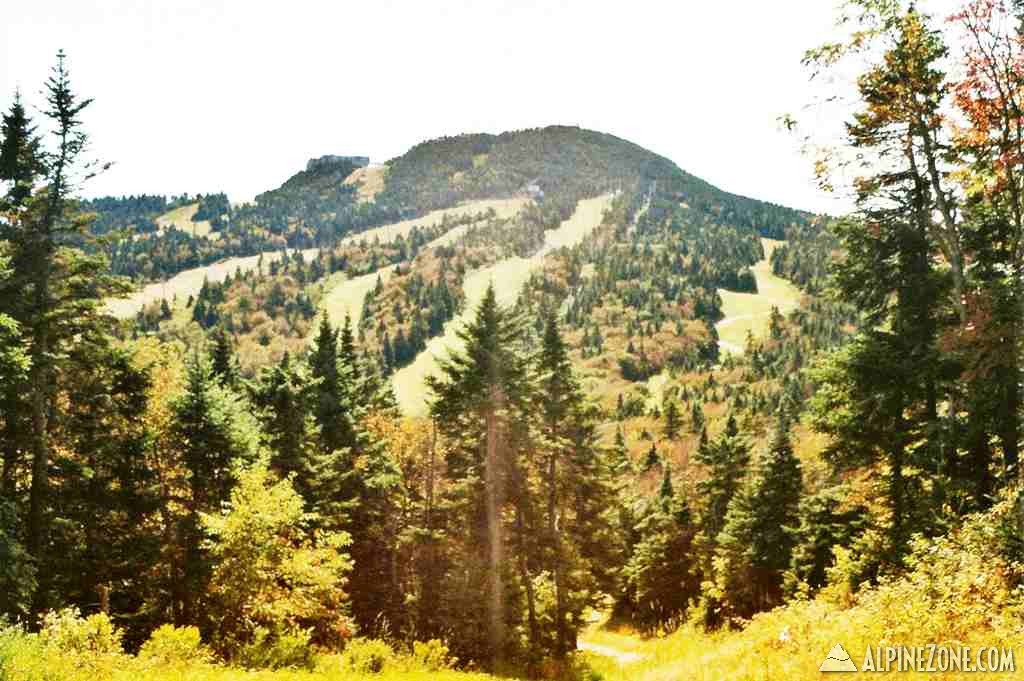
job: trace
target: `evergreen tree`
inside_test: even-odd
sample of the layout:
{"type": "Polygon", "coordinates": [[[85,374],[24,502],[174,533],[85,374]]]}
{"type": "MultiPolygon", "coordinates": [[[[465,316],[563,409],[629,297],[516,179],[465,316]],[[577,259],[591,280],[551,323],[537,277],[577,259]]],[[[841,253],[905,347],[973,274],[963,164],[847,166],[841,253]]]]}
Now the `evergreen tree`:
{"type": "Polygon", "coordinates": [[[320,448],[319,435],[313,416],[317,386],[302,366],[292,362],[287,352],[278,365],[263,370],[258,381],[250,389],[251,403],[260,410],[260,419],[267,446],[271,453],[270,468],[282,478],[292,476],[295,488],[305,501],[307,510],[318,507],[317,478],[324,464],[324,457],[320,448]]]}
{"type": "Polygon", "coordinates": [[[794,455],[788,434],[788,424],[780,417],[770,448],[757,464],[755,471],[730,502],[723,529],[718,538],[716,553],[716,584],[721,593],[720,598],[728,615],[748,619],[753,613],[770,608],[782,601],[783,574],[790,564],[802,484],[800,464],[794,455]]]}
{"type": "Polygon", "coordinates": [[[173,438],[179,443],[178,455],[187,477],[188,500],[184,502],[188,513],[181,519],[180,539],[182,546],[181,562],[173,567],[174,576],[170,580],[167,607],[172,608],[174,621],[180,624],[201,622],[200,604],[211,564],[202,545],[201,514],[215,511],[227,500],[235,483],[238,466],[253,461],[260,451],[259,428],[240,397],[222,387],[213,375],[210,363],[206,358],[196,355],[190,361],[187,368],[187,382],[185,392],[172,405],[174,420],[173,438]]]}
{"type": "Polygon", "coordinates": [[[509,656],[508,619],[518,610],[509,606],[507,567],[517,561],[507,559],[505,508],[508,503],[507,491],[514,453],[511,447],[514,437],[526,430],[529,392],[527,358],[522,346],[522,322],[498,305],[492,284],[487,290],[471,323],[458,332],[466,350],[440,362],[441,376],[427,379],[432,392],[431,415],[448,443],[448,473],[459,482],[453,490],[457,496],[449,502],[458,505],[466,534],[466,564],[471,580],[458,598],[467,615],[459,624],[461,645],[466,647],[466,657],[484,659],[497,668],[509,656]],[[484,593],[483,612],[473,606],[484,593]]]}
{"type": "Polygon", "coordinates": [[[316,421],[320,429],[322,445],[326,453],[355,447],[355,433],[350,399],[351,395],[347,374],[339,369],[338,348],[338,331],[332,327],[328,318],[324,314],[314,341],[314,347],[309,359],[311,376],[318,381],[317,390],[316,421]]]}
{"type": "Polygon", "coordinates": [[[637,626],[646,631],[652,630],[684,615],[700,595],[702,574],[695,547],[698,529],[686,500],[676,493],[671,483],[670,472],[666,466],[666,473],[657,497],[649,501],[642,512],[635,528],[638,538],[624,569],[625,587],[616,606],[616,611],[625,615],[637,626]]]}
{"type": "Polygon", "coordinates": [[[46,170],[40,141],[21,101],[20,93],[16,92],[11,108],[2,118],[0,125],[0,181],[10,183],[5,199],[0,204],[0,208],[21,208],[31,195],[37,180],[46,170]]]}
{"type": "Polygon", "coordinates": [[[96,358],[91,349],[104,346],[112,329],[101,308],[104,297],[125,295],[129,286],[109,275],[109,267],[99,248],[88,254],[79,248],[88,242],[89,215],[78,212],[73,196],[83,175],[88,178],[91,166],[81,159],[87,138],[81,127],[81,113],[91,100],[79,100],[72,90],[65,59],[61,51],[46,87],[47,105],[43,113],[52,123],[53,148],[44,152],[18,104],[4,119],[4,142],[0,152],[0,179],[12,184],[4,202],[12,208],[0,223],[0,239],[10,242],[11,276],[0,284],[0,312],[16,320],[27,343],[30,365],[24,380],[9,388],[3,400],[5,475],[29,480],[23,544],[39,568],[33,609],[38,612],[53,604],[51,551],[59,549],[50,538],[54,496],[50,478],[57,462],[54,451],[66,452],[61,423],[66,414],[64,397],[76,391],[71,379],[76,360],[96,358]],[[46,190],[31,193],[37,177],[46,190]]]}
{"type": "Polygon", "coordinates": [[[235,386],[238,380],[237,363],[229,336],[223,329],[219,328],[213,332],[213,346],[211,350],[211,370],[221,385],[231,387],[235,386]]]}
{"type": "Polygon", "coordinates": [[[724,526],[729,504],[745,476],[749,457],[748,445],[740,435],[734,416],[730,415],[723,433],[712,444],[707,440],[706,431],[702,431],[700,445],[696,454],[697,460],[707,468],[707,478],[698,483],[697,488],[700,495],[705,501],[705,508],[701,518],[701,527],[706,539],[713,544],[724,526]]]}
{"type": "MultiPolygon", "coordinates": [[[[555,598],[553,655],[563,657],[575,648],[576,628],[572,623],[578,622],[584,605],[596,605],[595,598],[608,579],[616,560],[611,542],[601,540],[610,536],[611,523],[607,513],[615,495],[610,470],[597,445],[596,414],[587,404],[573,371],[568,352],[554,316],[550,314],[546,320],[538,364],[538,398],[541,423],[543,462],[538,472],[545,481],[547,546],[550,554],[545,563],[551,567],[555,598]]],[[[520,490],[513,501],[527,517],[531,511],[528,490],[520,490]]],[[[532,600],[529,574],[523,580],[528,599],[532,600]]],[[[534,649],[539,645],[539,635],[533,633],[534,649]]],[[[521,460],[519,470],[529,464],[521,460]]],[[[534,612],[532,602],[527,611],[534,612]]]]}
{"type": "Polygon", "coordinates": [[[678,436],[681,426],[681,421],[677,405],[674,400],[667,400],[664,410],[665,425],[664,426],[664,434],[667,439],[671,440],[675,440],[678,436]]]}

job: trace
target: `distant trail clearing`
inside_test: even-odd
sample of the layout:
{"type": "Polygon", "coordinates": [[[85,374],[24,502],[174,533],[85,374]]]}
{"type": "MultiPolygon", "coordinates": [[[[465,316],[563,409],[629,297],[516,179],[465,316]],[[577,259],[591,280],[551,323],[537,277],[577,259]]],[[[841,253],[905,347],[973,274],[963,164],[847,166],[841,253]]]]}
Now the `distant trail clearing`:
{"type": "MultiPolygon", "coordinates": [[[[170,303],[176,295],[179,299],[197,295],[202,287],[204,279],[208,279],[212,284],[224,281],[228,274],[234,275],[237,270],[247,272],[256,269],[261,256],[265,266],[281,258],[281,251],[270,251],[258,255],[225,259],[207,266],[192,269],[181,272],[165,282],[150,283],[127,298],[119,299],[107,299],[106,304],[106,311],[115,317],[125,319],[133,316],[145,306],[153,302],[165,299],[170,303]]],[[[320,250],[315,248],[300,251],[305,259],[315,258],[320,250]]],[[[295,251],[289,250],[289,255],[295,251]]]]}
{"type": "MultiPolygon", "coordinates": [[[[358,243],[365,240],[371,242],[376,238],[383,242],[393,241],[399,234],[406,238],[415,226],[423,228],[439,224],[446,216],[450,219],[485,212],[493,208],[498,219],[506,219],[517,215],[531,200],[524,198],[473,201],[451,208],[431,212],[420,218],[389,224],[347,237],[341,243],[358,243]]],[[[357,327],[361,317],[364,298],[375,287],[378,274],[385,283],[394,271],[396,265],[388,265],[373,272],[350,279],[345,279],[339,274],[337,283],[331,285],[320,304],[320,309],[327,314],[333,325],[341,322],[347,312],[351,316],[353,325],[357,327]]],[[[463,224],[455,227],[425,245],[424,249],[450,244],[466,232],[472,224],[463,224]]]]}
{"type": "Polygon", "coordinates": [[[758,287],[758,294],[732,292],[722,289],[718,290],[722,300],[722,309],[725,317],[716,324],[720,349],[729,354],[742,354],[745,348],[748,331],[756,337],[762,336],[767,330],[772,306],[777,307],[781,313],[785,314],[798,306],[801,296],[799,289],[789,282],[773,274],[771,270],[770,257],[775,248],[786,243],[783,241],[761,238],[766,257],[752,267],[758,287]]]}
{"type": "Polygon", "coordinates": [[[444,333],[430,340],[412,363],[396,372],[393,377],[395,393],[402,412],[410,416],[421,416],[427,413],[427,397],[426,378],[437,371],[437,357],[446,355],[453,350],[461,350],[462,346],[456,331],[472,318],[490,282],[495,281],[498,302],[505,306],[513,304],[518,298],[520,291],[535,269],[540,267],[546,254],[561,247],[577,245],[600,224],[606,211],[611,205],[614,194],[607,194],[599,197],[580,201],[571,217],[561,223],[559,227],[546,233],[544,247],[530,258],[509,258],[469,273],[464,281],[465,305],[461,313],[445,325],[444,333]]]}
{"type": "Polygon", "coordinates": [[[155,219],[160,234],[173,227],[181,231],[197,237],[209,237],[211,233],[211,223],[207,220],[193,222],[192,218],[199,209],[199,203],[193,203],[170,210],[155,219]]]}

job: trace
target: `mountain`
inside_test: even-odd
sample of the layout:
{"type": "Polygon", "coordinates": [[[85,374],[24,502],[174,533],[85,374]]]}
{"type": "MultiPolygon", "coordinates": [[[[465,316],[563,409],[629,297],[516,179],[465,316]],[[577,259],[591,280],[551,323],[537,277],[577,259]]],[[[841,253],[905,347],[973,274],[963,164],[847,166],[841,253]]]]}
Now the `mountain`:
{"type": "Polygon", "coordinates": [[[614,136],[572,127],[557,126],[492,135],[469,134],[423,142],[385,165],[383,186],[371,201],[361,200],[357,187],[345,179],[362,174],[364,158],[325,156],[290,177],[279,187],[259,194],[253,203],[231,208],[223,194],[194,197],[109,197],[86,202],[86,208],[98,213],[95,232],[105,234],[118,227],[126,232],[111,248],[114,271],[144,280],[158,280],[221,258],[254,255],[267,249],[320,247],[375,226],[417,217],[470,200],[531,195],[549,212],[567,218],[578,200],[615,189],[626,191],[655,191],[659,196],[687,204],[692,210],[720,222],[780,239],[787,226],[808,223],[809,214],[724,192],[683,171],[667,159],[614,136]],[[187,229],[158,230],[154,221],[164,212],[192,202],[200,204],[193,220],[211,220],[216,239],[191,234],[187,229]]]}
{"type": "MultiPolygon", "coordinates": [[[[199,329],[225,328],[243,349],[242,366],[249,372],[301,347],[312,331],[317,308],[343,309],[357,319],[355,332],[361,347],[388,374],[413,364],[453,317],[470,312],[490,277],[507,277],[512,298],[540,310],[563,309],[580,362],[592,367],[593,384],[614,397],[668,368],[691,369],[719,359],[715,324],[724,317],[719,289],[754,293],[757,283],[750,268],[766,255],[759,238],[818,232],[808,213],[727,193],[684,171],[668,159],[615,136],[573,127],[554,126],[499,134],[468,134],[425,141],[384,165],[381,185],[370,195],[362,191],[366,168],[345,157],[324,157],[244,206],[232,207],[222,200],[214,220],[216,238],[195,237],[173,229],[134,236],[130,248],[157,251],[168,241],[183,255],[181,265],[205,265],[220,256],[250,255],[285,247],[319,250],[310,262],[289,257],[263,271],[239,271],[239,278],[179,292],[189,308],[171,319],[157,302],[138,317],[141,331],[191,340],[199,329]],[[609,196],[608,214],[594,213],[590,225],[575,221],[577,234],[558,249],[544,246],[572,221],[581,200],[609,196]],[[341,279],[367,278],[350,294],[341,279]],[[492,214],[496,199],[516,209],[492,214]]],[[[413,370],[397,377],[402,402],[420,414],[425,377],[434,367],[424,357],[413,370]]],[[[140,253],[136,272],[154,258],[140,253]]],[[[209,215],[201,207],[213,202],[203,197],[196,215],[209,215]]]]}

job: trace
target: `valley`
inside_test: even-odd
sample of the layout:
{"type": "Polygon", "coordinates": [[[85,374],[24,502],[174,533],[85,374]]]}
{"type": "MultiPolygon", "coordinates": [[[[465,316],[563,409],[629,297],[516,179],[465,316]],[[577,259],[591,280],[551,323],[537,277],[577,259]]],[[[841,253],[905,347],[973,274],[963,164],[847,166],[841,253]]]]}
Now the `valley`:
{"type": "MultiPolygon", "coordinates": [[[[816,678],[821,656],[840,639],[852,650],[893,638],[1006,646],[1020,640],[1024,554],[1021,549],[1019,287],[1004,275],[1022,266],[1003,246],[1017,237],[1024,209],[991,191],[960,196],[1005,170],[957,139],[941,140],[954,154],[932,159],[916,134],[933,121],[899,118],[954,91],[959,105],[975,85],[947,83],[937,69],[901,72],[899,51],[857,81],[871,114],[854,117],[850,143],[869,169],[879,140],[907,134],[899,149],[956,173],[878,172],[857,187],[899,208],[835,218],[727,192],[685,171],[672,160],[615,135],[566,125],[448,135],[416,143],[382,165],[363,167],[369,157],[329,153],[266,176],[288,179],[237,205],[224,192],[80,197],[68,177],[88,177],[84,132],[61,52],[39,126],[15,100],[0,127],[0,676],[9,680],[234,679],[543,679],[550,681],[816,678]]],[[[919,64],[940,63],[941,39],[913,9],[872,23],[919,64]]],[[[362,139],[358,130],[338,130],[332,141],[362,139]]],[[[889,11],[900,3],[853,3],[889,11]]]]}

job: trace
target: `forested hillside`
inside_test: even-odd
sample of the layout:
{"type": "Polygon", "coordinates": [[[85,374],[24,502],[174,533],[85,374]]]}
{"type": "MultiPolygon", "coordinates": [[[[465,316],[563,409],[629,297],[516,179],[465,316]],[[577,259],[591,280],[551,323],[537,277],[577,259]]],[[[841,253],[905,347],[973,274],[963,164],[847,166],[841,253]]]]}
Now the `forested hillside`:
{"type": "Polygon", "coordinates": [[[996,3],[972,0],[950,22],[970,39],[948,45],[934,20],[907,3],[854,2],[853,35],[806,55],[815,74],[850,63],[860,76],[841,151],[855,160],[832,170],[819,162],[823,185],[853,172],[856,211],[841,218],[815,215],[722,192],[652,152],[610,135],[567,126],[424,141],[373,174],[341,158],[315,163],[247,205],[233,206],[224,194],[78,199],[90,169],[82,100],[60,52],[38,117],[16,96],[3,117],[0,145],[0,680],[60,679],[609,679],[812,679],[832,645],[841,640],[859,666],[867,645],[949,643],[1010,649],[1024,632],[1020,448],[1024,217],[1024,50],[1015,17],[996,3]],[[244,253],[253,265],[196,282],[190,293],[149,300],[134,317],[114,319],[108,305],[143,283],[244,253]],[[420,393],[395,395],[412,369],[424,366],[420,393]],[[963,80],[942,71],[949,58],[964,62],[963,80]]]}

